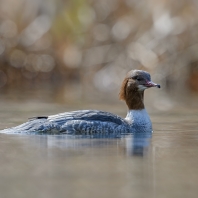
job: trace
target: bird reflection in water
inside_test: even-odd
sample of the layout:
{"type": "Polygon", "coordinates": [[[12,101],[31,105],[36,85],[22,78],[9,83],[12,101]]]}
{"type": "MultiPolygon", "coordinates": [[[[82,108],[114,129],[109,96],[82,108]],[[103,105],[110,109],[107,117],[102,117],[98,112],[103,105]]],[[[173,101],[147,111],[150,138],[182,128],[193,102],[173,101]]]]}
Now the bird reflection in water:
{"type": "Polygon", "coordinates": [[[146,153],[150,144],[150,141],[152,137],[152,133],[151,132],[145,133],[146,132],[142,133],[141,132],[139,133],[135,133],[130,137],[132,138],[126,139],[126,152],[128,155],[137,156],[144,156],[146,153]]]}
{"type": "Polygon", "coordinates": [[[39,144],[40,147],[49,148],[58,148],[66,150],[68,149],[71,150],[71,149],[76,151],[80,150],[87,149],[93,150],[102,148],[109,149],[115,148],[117,151],[119,155],[124,152],[127,156],[141,156],[139,157],[146,155],[150,142],[151,136],[152,138],[152,134],[151,132],[145,133],[146,132],[142,133],[138,132],[140,133],[128,134],[105,134],[91,135],[93,136],[87,135],[42,135],[26,136],[27,139],[31,141],[31,143],[35,144],[39,144]]]}

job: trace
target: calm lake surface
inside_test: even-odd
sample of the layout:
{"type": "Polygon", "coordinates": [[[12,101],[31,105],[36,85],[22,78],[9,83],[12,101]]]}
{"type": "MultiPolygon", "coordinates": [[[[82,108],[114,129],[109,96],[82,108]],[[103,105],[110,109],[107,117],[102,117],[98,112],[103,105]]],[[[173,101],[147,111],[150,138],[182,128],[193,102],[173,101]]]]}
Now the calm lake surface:
{"type": "MultiPolygon", "coordinates": [[[[145,135],[130,135],[117,138],[97,138],[74,136],[32,135],[16,135],[0,134],[0,198],[8,198],[12,197],[17,198],[57,198],[61,197],[72,198],[95,198],[100,197],[107,198],[143,198],[147,197],[156,198],[193,198],[198,196],[198,110],[194,108],[190,109],[183,107],[164,112],[148,110],[153,123],[154,133],[145,135]]],[[[22,103],[2,101],[0,104],[1,111],[0,116],[0,129],[17,125],[26,121],[28,117],[39,115],[47,115],[67,111],[86,108],[86,106],[75,105],[68,107],[59,104],[47,104],[35,101],[22,103]]],[[[121,107],[125,106],[121,104],[121,106],[112,107],[110,109],[105,106],[94,106],[94,108],[113,112],[125,117],[125,111],[121,107]]]]}

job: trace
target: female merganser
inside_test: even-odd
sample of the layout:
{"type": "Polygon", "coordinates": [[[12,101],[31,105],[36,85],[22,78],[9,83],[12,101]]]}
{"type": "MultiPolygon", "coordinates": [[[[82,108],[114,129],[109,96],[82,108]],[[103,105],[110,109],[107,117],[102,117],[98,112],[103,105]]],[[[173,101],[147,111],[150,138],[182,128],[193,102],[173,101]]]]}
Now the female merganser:
{"type": "Polygon", "coordinates": [[[149,73],[141,70],[131,70],[126,76],[122,84],[121,89],[119,95],[120,99],[125,101],[129,109],[127,115],[125,119],[111,113],[95,110],[83,110],[68,112],[63,113],[55,115],[39,117],[32,118],[27,122],[16,127],[11,128],[0,131],[3,133],[23,133],[50,134],[80,134],[84,135],[99,134],[124,134],[134,132],[152,132],[152,125],[148,114],[145,109],[143,100],[144,98],[144,90],[148,88],[155,87],[160,88],[160,85],[153,83],[149,73]]]}

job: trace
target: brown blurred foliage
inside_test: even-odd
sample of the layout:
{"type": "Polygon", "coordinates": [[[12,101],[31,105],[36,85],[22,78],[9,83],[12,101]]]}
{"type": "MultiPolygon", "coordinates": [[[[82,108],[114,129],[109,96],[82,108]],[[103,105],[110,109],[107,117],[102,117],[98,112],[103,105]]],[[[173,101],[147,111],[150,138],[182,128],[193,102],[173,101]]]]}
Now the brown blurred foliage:
{"type": "Polygon", "coordinates": [[[86,91],[87,93],[98,92],[111,93],[117,90],[125,73],[131,69],[141,69],[148,70],[152,75],[154,80],[162,83],[163,87],[168,90],[179,91],[189,90],[198,91],[198,43],[198,2],[194,0],[183,0],[179,1],[163,0],[99,0],[41,0],[43,1],[35,0],[0,0],[0,84],[1,90],[4,94],[9,90],[40,89],[44,90],[51,89],[57,95],[68,95],[70,90],[78,90],[78,94],[82,95],[86,91]]]}

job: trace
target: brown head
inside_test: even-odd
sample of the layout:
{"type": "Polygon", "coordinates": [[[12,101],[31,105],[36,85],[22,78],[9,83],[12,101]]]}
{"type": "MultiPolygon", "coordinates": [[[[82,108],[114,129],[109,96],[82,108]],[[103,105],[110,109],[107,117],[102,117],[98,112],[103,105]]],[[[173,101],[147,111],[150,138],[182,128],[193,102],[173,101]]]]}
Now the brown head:
{"type": "Polygon", "coordinates": [[[119,95],[120,99],[125,101],[129,109],[132,110],[144,109],[144,100],[143,102],[144,94],[144,90],[152,87],[156,87],[160,88],[160,85],[153,83],[151,80],[150,74],[148,72],[140,70],[130,70],[132,71],[128,72],[122,84],[121,89],[119,95]]]}

